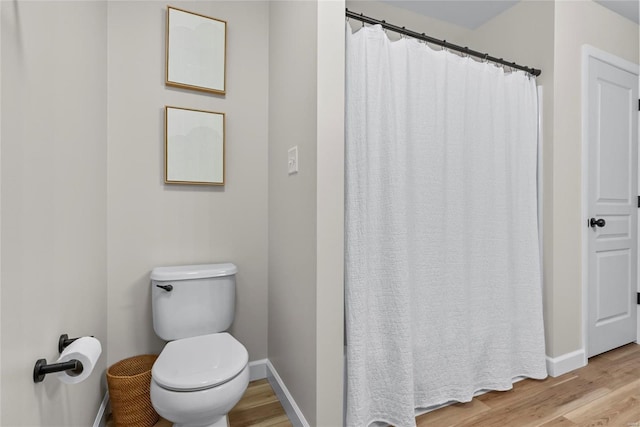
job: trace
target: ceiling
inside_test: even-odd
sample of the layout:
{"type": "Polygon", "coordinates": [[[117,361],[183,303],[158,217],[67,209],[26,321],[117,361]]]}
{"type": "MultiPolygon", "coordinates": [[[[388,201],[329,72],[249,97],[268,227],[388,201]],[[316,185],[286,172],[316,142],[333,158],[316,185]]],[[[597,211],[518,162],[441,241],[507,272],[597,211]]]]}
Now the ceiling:
{"type": "MultiPolygon", "coordinates": [[[[414,0],[382,0],[386,3],[428,16],[466,28],[475,29],[516,4],[520,0],[428,0],[424,1],[414,0]]],[[[639,8],[640,0],[594,0],[599,4],[637,23],[639,22],[639,8]]]]}
{"type": "Polygon", "coordinates": [[[621,15],[626,17],[634,22],[639,23],[640,13],[640,0],[594,0],[598,3],[621,15]]]}

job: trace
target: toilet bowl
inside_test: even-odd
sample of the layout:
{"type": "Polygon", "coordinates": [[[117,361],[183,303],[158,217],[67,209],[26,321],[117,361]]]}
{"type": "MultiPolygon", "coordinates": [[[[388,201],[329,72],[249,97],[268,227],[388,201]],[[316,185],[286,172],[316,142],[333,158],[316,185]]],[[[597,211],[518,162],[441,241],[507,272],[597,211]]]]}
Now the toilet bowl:
{"type": "Polygon", "coordinates": [[[158,358],[152,369],[151,400],[156,411],[164,418],[174,423],[174,427],[228,427],[227,414],[239,401],[246,390],[249,380],[248,354],[244,346],[227,333],[217,333],[172,341],[167,344],[158,358]]]}
{"type": "Polygon", "coordinates": [[[153,326],[157,335],[168,342],[153,366],[150,394],[152,406],[162,417],[174,423],[174,427],[228,427],[227,413],[235,406],[245,392],[249,382],[248,353],[244,346],[226,331],[231,325],[234,318],[236,265],[229,263],[154,268],[151,274],[151,287],[153,326]]]}

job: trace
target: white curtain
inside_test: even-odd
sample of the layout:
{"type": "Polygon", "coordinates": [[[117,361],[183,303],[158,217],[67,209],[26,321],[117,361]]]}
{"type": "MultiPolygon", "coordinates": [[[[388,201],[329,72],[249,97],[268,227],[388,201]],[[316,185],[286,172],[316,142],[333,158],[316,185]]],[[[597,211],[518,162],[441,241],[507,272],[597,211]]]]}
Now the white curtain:
{"type": "Polygon", "coordinates": [[[379,26],[364,28],[352,34],[347,24],[346,237],[347,425],[366,426],[379,421],[402,427],[415,425],[414,410],[454,401],[467,402],[481,389],[508,390],[516,377],[546,378],[537,218],[537,101],[535,81],[522,72],[508,73],[499,67],[430,48],[412,38],[391,42],[379,26]]]}

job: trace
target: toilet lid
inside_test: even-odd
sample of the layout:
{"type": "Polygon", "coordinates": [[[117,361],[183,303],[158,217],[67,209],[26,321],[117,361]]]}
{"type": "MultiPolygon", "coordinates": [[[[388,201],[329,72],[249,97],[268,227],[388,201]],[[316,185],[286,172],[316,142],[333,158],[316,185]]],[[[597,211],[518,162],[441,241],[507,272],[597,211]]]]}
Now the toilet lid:
{"type": "Polygon", "coordinates": [[[248,354],[246,348],[228,333],[217,333],[172,341],[167,344],[153,366],[152,371],[152,377],[161,387],[172,390],[200,390],[210,388],[226,382],[233,378],[244,369],[248,362],[248,354]]]}

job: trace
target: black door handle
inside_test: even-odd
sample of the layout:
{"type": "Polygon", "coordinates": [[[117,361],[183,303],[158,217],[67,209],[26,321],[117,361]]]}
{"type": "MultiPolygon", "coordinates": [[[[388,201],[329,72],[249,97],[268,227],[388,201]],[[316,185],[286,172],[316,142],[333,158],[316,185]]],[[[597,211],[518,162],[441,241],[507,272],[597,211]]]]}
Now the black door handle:
{"type": "Polygon", "coordinates": [[[168,292],[171,292],[173,290],[173,286],[171,284],[167,285],[161,285],[157,284],[156,286],[163,289],[168,292]]]}
{"type": "Polygon", "coordinates": [[[589,223],[592,228],[599,227],[604,227],[606,224],[605,220],[601,218],[596,220],[595,218],[591,218],[589,222],[589,223]]]}

